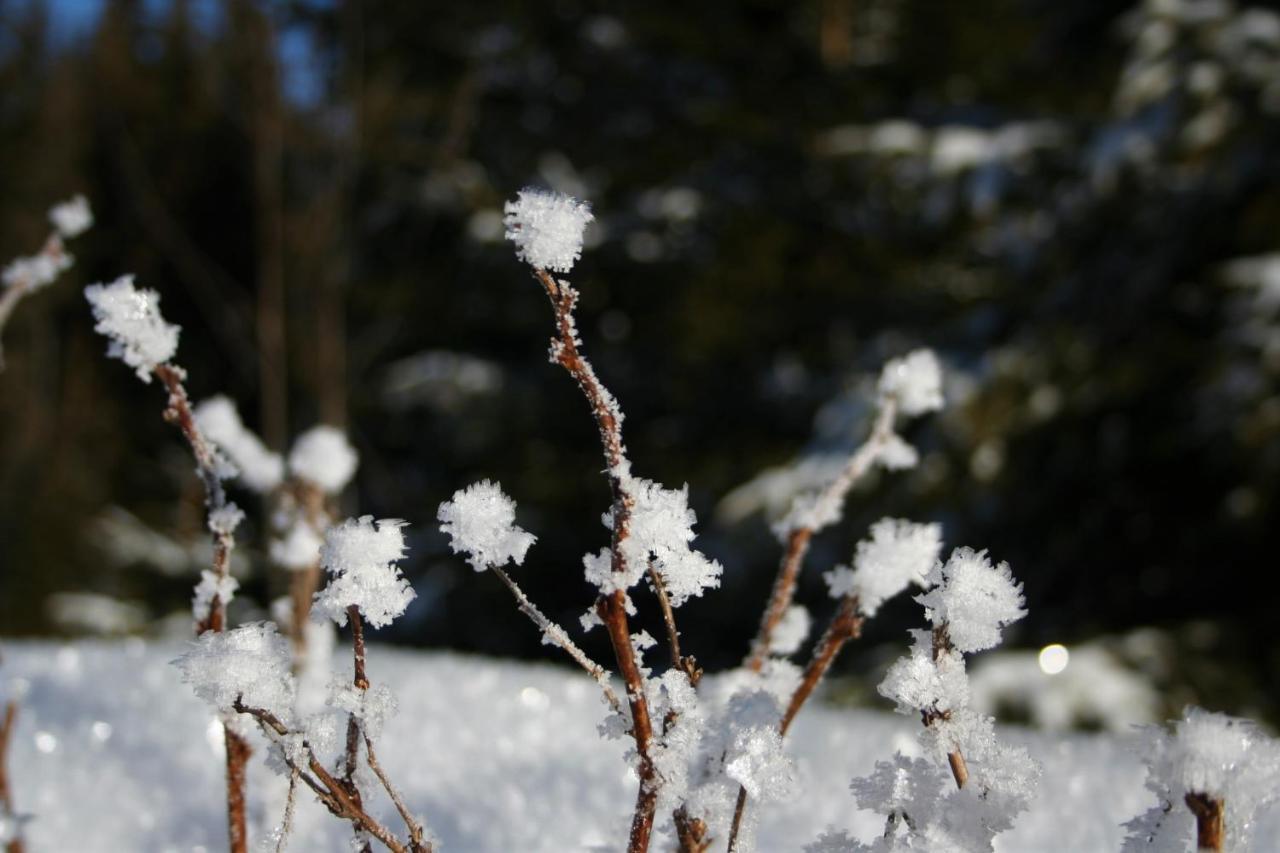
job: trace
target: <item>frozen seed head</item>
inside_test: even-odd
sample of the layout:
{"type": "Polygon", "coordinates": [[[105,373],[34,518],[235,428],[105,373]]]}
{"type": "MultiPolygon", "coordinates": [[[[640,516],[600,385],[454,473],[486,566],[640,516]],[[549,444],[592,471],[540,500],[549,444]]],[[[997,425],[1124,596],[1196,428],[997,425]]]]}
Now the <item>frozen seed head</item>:
{"type": "Polygon", "coordinates": [[[969,654],[1000,644],[1002,627],[1026,615],[1020,584],[1014,581],[1008,563],[992,565],[985,552],[975,552],[972,548],[963,547],[955,550],[946,564],[937,564],[926,581],[934,588],[915,599],[922,604],[935,627],[945,625],[952,644],[958,651],[969,654]]]}
{"type": "Polygon", "coordinates": [[[940,366],[934,353],[927,349],[918,349],[901,358],[891,360],[885,365],[879,381],[880,395],[896,397],[901,414],[908,416],[914,416],[941,409],[943,405],[940,366]]]}
{"type": "Polygon", "coordinates": [[[341,625],[346,625],[348,608],[354,604],[372,627],[383,627],[401,615],[416,595],[395,563],[404,557],[405,545],[402,529],[406,523],[395,519],[375,521],[371,515],[349,520],[327,531],[320,556],[322,565],[333,576],[330,582],[316,597],[316,610],[341,625]]]}
{"type": "Polygon", "coordinates": [[[451,500],[439,504],[437,518],[441,523],[440,530],[449,535],[453,552],[469,554],[468,560],[476,572],[510,563],[521,564],[530,546],[536,541],[536,537],[515,525],[516,503],[503,493],[499,484],[484,480],[455,492],[451,500]]]}
{"type": "Polygon", "coordinates": [[[49,209],[49,220],[61,237],[69,239],[78,236],[92,226],[94,221],[92,213],[86,198],[82,195],[77,195],[73,198],[49,209]]]}
{"type": "Polygon", "coordinates": [[[589,205],[564,194],[527,187],[518,193],[516,200],[507,202],[504,207],[505,237],[516,244],[517,257],[537,269],[563,273],[568,273],[581,255],[586,225],[593,220],[589,205]]]}
{"type": "Polygon", "coordinates": [[[118,358],[135,369],[139,378],[148,383],[155,368],[171,359],[177,351],[180,327],[166,323],[159,311],[160,296],[155,291],[147,289],[139,290],[134,287],[132,275],[124,275],[111,284],[93,284],[84,290],[96,320],[95,330],[109,338],[108,356],[118,358]]]}
{"type": "Polygon", "coordinates": [[[241,481],[250,489],[259,493],[266,493],[278,486],[283,478],[283,462],[278,454],[269,451],[258,437],[244,425],[234,403],[229,398],[220,395],[202,402],[194,408],[193,414],[200,431],[228,456],[238,470],[241,481]]]}
{"type": "Polygon", "coordinates": [[[358,456],[342,431],[334,427],[322,425],[315,427],[299,436],[292,447],[288,459],[288,467],[291,474],[313,483],[328,494],[337,494],[347,485],[357,468],[358,456]]]}

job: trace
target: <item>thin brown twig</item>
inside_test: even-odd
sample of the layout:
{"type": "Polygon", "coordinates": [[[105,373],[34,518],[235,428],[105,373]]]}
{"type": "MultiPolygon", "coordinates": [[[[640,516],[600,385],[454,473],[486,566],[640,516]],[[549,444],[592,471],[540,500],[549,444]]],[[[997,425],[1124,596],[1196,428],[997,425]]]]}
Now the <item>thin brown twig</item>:
{"type": "MultiPolygon", "coordinates": [[[[552,305],[557,331],[552,347],[553,360],[572,376],[587,399],[599,431],[613,497],[612,520],[612,571],[616,577],[626,576],[627,568],[623,546],[630,533],[630,520],[634,499],[628,491],[625,479],[628,469],[616,401],[600,381],[587,361],[581,356],[573,313],[578,293],[566,282],[558,282],[545,270],[535,269],[534,274],[544,288],[552,305]]],[[[660,779],[652,758],[653,730],[643,680],[631,639],[626,609],[627,593],[624,587],[601,597],[597,610],[608,632],[620,673],[625,685],[631,714],[631,731],[639,758],[639,785],[628,845],[628,853],[644,853],[649,846],[655,816],[660,779]]]]}
{"type": "Polygon", "coordinates": [[[608,682],[608,671],[585,654],[582,649],[575,644],[564,629],[541,612],[509,575],[501,568],[496,566],[491,569],[502,581],[515,597],[519,610],[527,615],[534,624],[542,630],[544,636],[564,651],[599,684],[607,701],[615,712],[621,712],[622,705],[617,695],[608,682]]]}
{"type": "MultiPolygon", "coordinates": [[[[7,286],[0,285],[3,289],[0,293],[0,337],[2,337],[6,324],[19,302],[30,293],[36,290],[31,279],[19,278],[7,286]]],[[[47,238],[40,251],[40,255],[46,256],[56,265],[60,265],[66,256],[64,243],[60,235],[55,231],[47,238]]],[[[4,354],[2,342],[0,340],[0,370],[4,369],[4,354]]]]}
{"type": "MultiPolygon", "coordinates": [[[[359,748],[362,733],[360,721],[356,713],[352,712],[348,716],[345,758],[341,782],[346,792],[356,806],[363,811],[363,798],[355,779],[358,764],[359,748]]],[[[353,686],[362,694],[370,687],[365,668],[365,647],[362,620],[358,605],[351,605],[346,609],[352,632],[353,650],[353,686]]],[[[360,849],[362,853],[372,853],[369,844],[365,843],[360,849]]],[[[358,834],[360,827],[357,823],[354,827],[358,834]]]]}
{"type": "Polygon", "coordinates": [[[1196,818],[1197,828],[1197,851],[1223,851],[1225,842],[1225,801],[1200,792],[1188,792],[1183,800],[1196,818]]]}
{"type": "MultiPolygon", "coordinates": [[[[932,636],[932,658],[935,664],[953,648],[946,623],[933,627],[932,636]]],[[[958,788],[965,788],[969,778],[967,764],[961,751],[957,748],[947,754],[949,766],[958,788]]],[[[950,719],[951,715],[950,711],[939,711],[932,709],[922,709],[922,723],[927,727],[950,719]]]]}
{"type": "Polygon", "coordinates": [[[431,853],[432,845],[425,841],[425,829],[408,808],[399,792],[393,785],[383,770],[376,756],[373,744],[367,733],[363,733],[366,751],[366,761],[392,801],[409,831],[412,842],[427,853],[431,853]]]}
{"type": "MultiPolygon", "coordinates": [[[[218,472],[214,451],[196,424],[184,384],[185,372],[174,365],[161,364],[153,370],[168,392],[168,402],[164,415],[165,419],[179,428],[187,442],[197,463],[197,470],[204,487],[207,508],[211,516],[227,507],[227,498],[218,472]]],[[[226,798],[230,853],[248,853],[248,842],[246,812],[246,766],[252,751],[247,741],[224,722],[224,740],[226,752],[226,798]]],[[[213,574],[218,582],[225,580],[229,573],[230,556],[234,546],[234,536],[219,525],[213,525],[213,574]]],[[[226,630],[226,603],[216,591],[205,614],[196,614],[196,635],[207,631],[222,632],[226,630]]]]}
{"type": "Polygon", "coordinates": [[[0,811],[0,815],[16,824],[14,835],[5,845],[5,853],[24,853],[25,845],[20,832],[20,824],[15,813],[12,791],[7,771],[8,763],[8,751],[17,716],[17,704],[11,701],[6,704],[2,722],[0,722],[0,811]]]}
{"type": "MultiPolygon", "coordinates": [[[[753,672],[760,672],[770,651],[773,633],[785,615],[792,601],[799,573],[813,536],[818,531],[815,527],[801,525],[790,530],[774,584],[755,639],[744,665],[753,672]]],[[[851,456],[840,473],[817,497],[817,503],[827,505],[842,505],[851,489],[869,471],[893,433],[893,426],[897,411],[896,398],[890,396],[883,398],[869,437],[851,456]]]]}

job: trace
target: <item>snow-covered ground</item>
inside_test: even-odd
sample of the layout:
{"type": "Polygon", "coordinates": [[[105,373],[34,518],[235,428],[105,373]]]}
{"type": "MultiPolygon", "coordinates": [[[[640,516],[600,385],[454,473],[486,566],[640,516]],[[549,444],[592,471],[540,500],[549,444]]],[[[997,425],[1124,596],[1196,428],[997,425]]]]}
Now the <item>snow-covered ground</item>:
{"type": "MultiPolygon", "coordinates": [[[[391,777],[450,852],[620,850],[630,815],[636,782],[622,762],[623,743],[599,739],[595,730],[605,713],[595,683],[574,671],[452,654],[418,653],[374,646],[370,652],[370,678],[395,690],[400,708],[379,739],[380,756],[391,777]]],[[[34,815],[26,830],[32,851],[193,851],[225,849],[219,726],[169,662],[184,650],[182,644],[133,641],[5,644],[0,697],[20,696],[22,710],[9,761],[19,811],[34,815]]],[[[1124,835],[1120,824],[1154,804],[1140,763],[1116,736],[1050,736],[1008,728],[1005,738],[1027,747],[1045,768],[1037,799],[1011,832],[997,838],[999,851],[1116,851],[1124,835]]],[[[856,809],[847,783],[899,749],[915,748],[913,721],[890,713],[831,708],[816,703],[802,713],[787,741],[798,765],[796,795],[786,803],[764,805],[758,847],[762,851],[799,851],[829,825],[869,839],[883,829],[883,817],[856,809]]],[[[351,834],[303,792],[290,851],[347,851],[351,834]]],[[[255,839],[265,837],[279,820],[285,782],[264,766],[259,748],[251,772],[251,826],[255,839]]],[[[378,813],[397,826],[391,804],[382,802],[378,813]]],[[[671,847],[662,836],[653,849],[671,847]]]]}

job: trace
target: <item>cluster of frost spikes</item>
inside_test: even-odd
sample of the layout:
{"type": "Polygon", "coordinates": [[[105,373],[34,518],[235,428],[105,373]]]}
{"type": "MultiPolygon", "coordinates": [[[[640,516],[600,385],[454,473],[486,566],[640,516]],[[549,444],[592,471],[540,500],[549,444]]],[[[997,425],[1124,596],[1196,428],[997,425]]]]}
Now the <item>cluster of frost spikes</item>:
{"type": "Polygon", "coordinates": [[[294,705],[294,684],[291,672],[291,657],[288,641],[279,635],[273,622],[247,624],[226,632],[207,632],[194,642],[189,650],[174,662],[197,696],[222,712],[232,712],[238,699],[248,706],[268,710],[285,722],[291,718],[294,705]]]}
{"type": "Polygon", "coordinates": [[[1197,796],[1221,802],[1225,810],[1225,851],[1242,851],[1259,849],[1253,836],[1261,810],[1274,806],[1280,794],[1280,744],[1262,733],[1251,721],[1189,707],[1170,733],[1157,726],[1147,730],[1141,747],[1148,767],[1147,788],[1156,794],[1157,804],[1125,825],[1129,832],[1124,845],[1123,853],[1185,853],[1196,837],[1196,821],[1187,804],[1187,798],[1197,796]]]}
{"type": "Polygon", "coordinates": [[[89,302],[96,320],[95,331],[109,338],[108,356],[120,359],[135,369],[139,378],[148,383],[155,368],[171,359],[177,350],[180,327],[165,322],[159,310],[160,295],[152,290],[135,288],[132,275],[124,275],[111,284],[94,284],[85,288],[85,296],[89,302]]]}
{"type": "Polygon", "coordinates": [[[405,521],[384,519],[375,523],[372,516],[364,516],[359,519],[350,519],[328,530],[321,552],[321,563],[332,575],[330,583],[316,595],[315,610],[342,625],[347,624],[347,607],[356,606],[365,620],[373,627],[383,627],[401,615],[416,595],[394,564],[405,555],[403,528],[405,521]]]}
{"type": "MultiPolygon", "coordinates": [[[[688,484],[678,490],[668,489],[653,481],[626,476],[623,487],[633,500],[628,529],[629,534],[622,544],[622,552],[628,569],[627,586],[637,582],[651,561],[655,569],[661,576],[672,606],[679,607],[690,598],[700,596],[704,590],[719,587],[722,566],[691,547],[696,516],[688,504],[688,484]]],[[[605,594],[612,592],[617,580],[608,575],[593,574],[588,563],[588,580],[597,584],[605,594]]],[[[606,513],[603,519],[606,526],[612,530],[612,513],[606,513]]]]}
{"type": "Polygon", "coordinates": [[[878,691],[895,702],[897,711],[924,720],[919,738],[926,757],[914,759],[897,754],[891,762],[879,762],[871,776],[855,780],[851,786],[860,807],[886,815],[887,832],[867,846],[841,833],[829,832],[808,848],[809,853],[886,853],[911,850],[990,851],[996,835],[1012,827],[1015,817],[1027,808],[1038,781],[1039,768],[1024,750],[1003,745],[995,736],[994,720],[971,709],[963,652],[987,648],[1000,642],[1000,627],[1023,615],[1021,595],[1006,566],[993,567],[983,554],[958,548],[945,566],[938,564],[925,581],[935,587],[916,600],[924,604],[935,628],[915,631],[912,652],[892,666],[878,691]],[[949,640],[951,629],[958,627],[959,641],[949,640]],[[961,762],[966,774],[959,774],[951,759],[961,762]]]}
{"type": "Polygon", "coordinates": [[[336,494],[342,491],[353,476],[358,463],[358,455],[341,430],[331,426],[321,425],[312,428],[297,438],[288,456],[288,467],[290,474],[312,483],[328,494],[336,494]]]}
{"type": "Polygon", "coordinates": [[[279,455],[267,449],[259,437],[244,425],[234,403],[228,397],[220,395],[199,403],[192,413],[202,433],[222,451],[236,467],[241,481],[250,489],[259,493],[267,493],[278,487],[283,478],[283,462],[279,455]]]}
{"type": "Polygon", "coordinates": [[[942,392],[942,380],[940,366],[934,353],[927,349],[918,349],[901,358],[892,359],[884,366],[879,382],[879,392],[882,396],[896,398],[901,413],[907,416],[915,416],[941,409],[944,403],[942,392]]]}
{"type": "Polygon", "coordinates": [[[42,250],[35,255],[17,258],[7,265],[0,274],[0,279],[6,287],[23,286],[29,291],[37,290],[52,283],[60,273],[71,267],[74,258],[64,250],[61,240],[77,237],[93,224],[93,218],[87,200],[80,194],[72,199],[54,206],[49,212],[49,219],[55,230],[42,250]]]}
{"type": "Polygon", "coordinates": [[[505,237],[516,244],[517,257],[537,269],[563,273],[569,272],[581,254],[586,226],[593,220],[589,205],[564,194],[533,188],[525,188],[518,193],[516,200],[507,202],[504,207],[505,237]]]}
{"type": "Polygon", "coordinates": [[[441,503],[438,508],[437,518],[441,523],[440,530],[449,536],[453,553],[467,553],[469,562],[477,572],[493,567],[500,567],[509,562],[520,565],[536,537],[515,525],[516,502],[503,493],[499,484],[484,480],[455,492],[451,500],[441,503]]]}
{"type": "Polygon", "coordinates": [[[833,598],[857,596],[860,612],[867,617],[874,616],[883,602],[895,596],[911,585],[924,586],[926,577],[937,562],[942,545],[940,525],[916,523],[905,520],[885,518],[872,525],[870,538],[858,542],[854,557],[854,567],[839,566],[823,575],[833,598]]]}

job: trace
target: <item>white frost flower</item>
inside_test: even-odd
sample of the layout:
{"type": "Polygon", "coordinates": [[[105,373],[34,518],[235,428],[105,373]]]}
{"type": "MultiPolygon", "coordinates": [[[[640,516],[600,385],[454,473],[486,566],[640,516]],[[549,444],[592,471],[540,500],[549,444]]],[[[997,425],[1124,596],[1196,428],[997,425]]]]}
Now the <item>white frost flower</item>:
{"type": "Polygon", "coordinates": [[[326,493],[337,494],[346,486],[355,472],[358,462],[358,456],[342,431],[334,427],[322,425],[308,430],[296,439],[288,457],[288,466],[290,473],[313,483],[326,493]]]}
{"type": "Polygon", "coordinates": [[[519,192],[516,200],[507,202],[504,207],[505,237],[516,244],[517,257],[535,268],[564,273],[568,273],[581,255],[586,225],[593,220],[589,205],[564,194],[527,187],[519,192]]]}
{"type": "MultiPolygon", "coordinates": [[[[722,566],[691,547],[697,515],[688,506],[688,484],[679,489],[667,489],[657,482],[628,476],[625,481],[634,502],[629,519],[628,536],[623,543],[623,553],[627,565],[628,583],[634,583],[642,576],[651,558],[655,568],[661,575],[672,606],[679,607],[691,597],[700,597],[704,590],[719,587],[722,566]]],[[[612,515],[605,514],[603,521],[612,530],[612,515]]]]}
{"type": "Polygon", "coordinates": [[[393,563],[403,558],[406,549],[401,528],[407,523],[399,520],[381,520],[375,523],[372,516],[364,516],[359,519],[350,519],[328,530],[321,552],[321,563],[333,576],[328,585],[316,595],[315,610],[342,625],[346,624],[348,607],[357,606],[366,621],[373,627],[383,627],[403,613],[416,594],[393,563]]]}
{"type": "Polygon", "coordinates": [[[49,220],[61,237],[69,239],[78,236],[93,225],[94,218],[86,198],[82,195],[77,195],[73,198],[49,209],[49,220]]]}
{"type": "Polygon", "coordinates": [[[251,707],[268,710],[286,723],[292,717],[294,689],[288,641],[279,635],[273,623],[250,623],[227,632],[206,632],[191,647],[189,651],[173,662],[197,696],[222,711],[231,711],[237,699],[251,707]]]}
{"type": "Polygon", "coordinates": [[[866,616],[874,616],[884,601],[896,595],[912,584],[923,586],[926,577],[937,561],[941,547],[941,526],[937,524],[922,524],[885,517],[871,526],[871,538],[858,542],[854,559],[854,568],[838,567],[824,575],[832,596],[838,599],[851,594],[859,596],[859,610],[866,616]]]}
{"type": "Polygon", "coordinates": [[[255,434],[244,425],[234,403],[229,398],[219,395],[198,404],[192,412],[197,424],[203,434],[222,450],[238,469],[240,478],[249,489],[259,493],[266,493],[278,486],[283,478],[283,462],[278,454],[271,452],[255,434]]]}
{"type": "Polygon", "coordinates": [[[148,383],[155,368],[171,359],[176,352],[180,328],[165,322],[159,311],[160,296],[154,291],[147,289],[139,290],[134,287],[132,275],[124,275],[111,284],[96,284],[86,287],[85,293],[97,322],[94,330],[110,338],[108,356],[118,358],[135,369],[139,378],[148,383]]]}
{"type": "Polygon", "coordinates": [[[455,492],[451,500],[441,503],[436,517],[441,523],[440,530],[450,536],[452,552],[469,554],[468,561],[477,572],[511,562],[521,565],[530,546],[536,541],[536,537],[514,524],[516,503],[503,493],[499,484],[484,480],[455,492]]]}
{"type": "Polygon", "coordinates": [[[934,588],[915,599],[924,606],[935,628],[945,624],[952,645],[961,652],[976,652],[1000,644],[1001,627],[1019,619],[1026,614],[1020,584],[1014,581],[1007,562],[994,567],[985,553],[963,547],[955,550],[946,564],[938,563],[926,581],[934,588]]]}
{"type": "Polygon", "coordinates": [[[897,399],[901,414],[908,416],[914,416],[941,409],[943,405],[941,382],[941,372],[937,358],[930,349],[918,349],[901,358],[891,360],[885,365],[879,381],[879,391],[882,396],[891,396],[897,399]]]}

